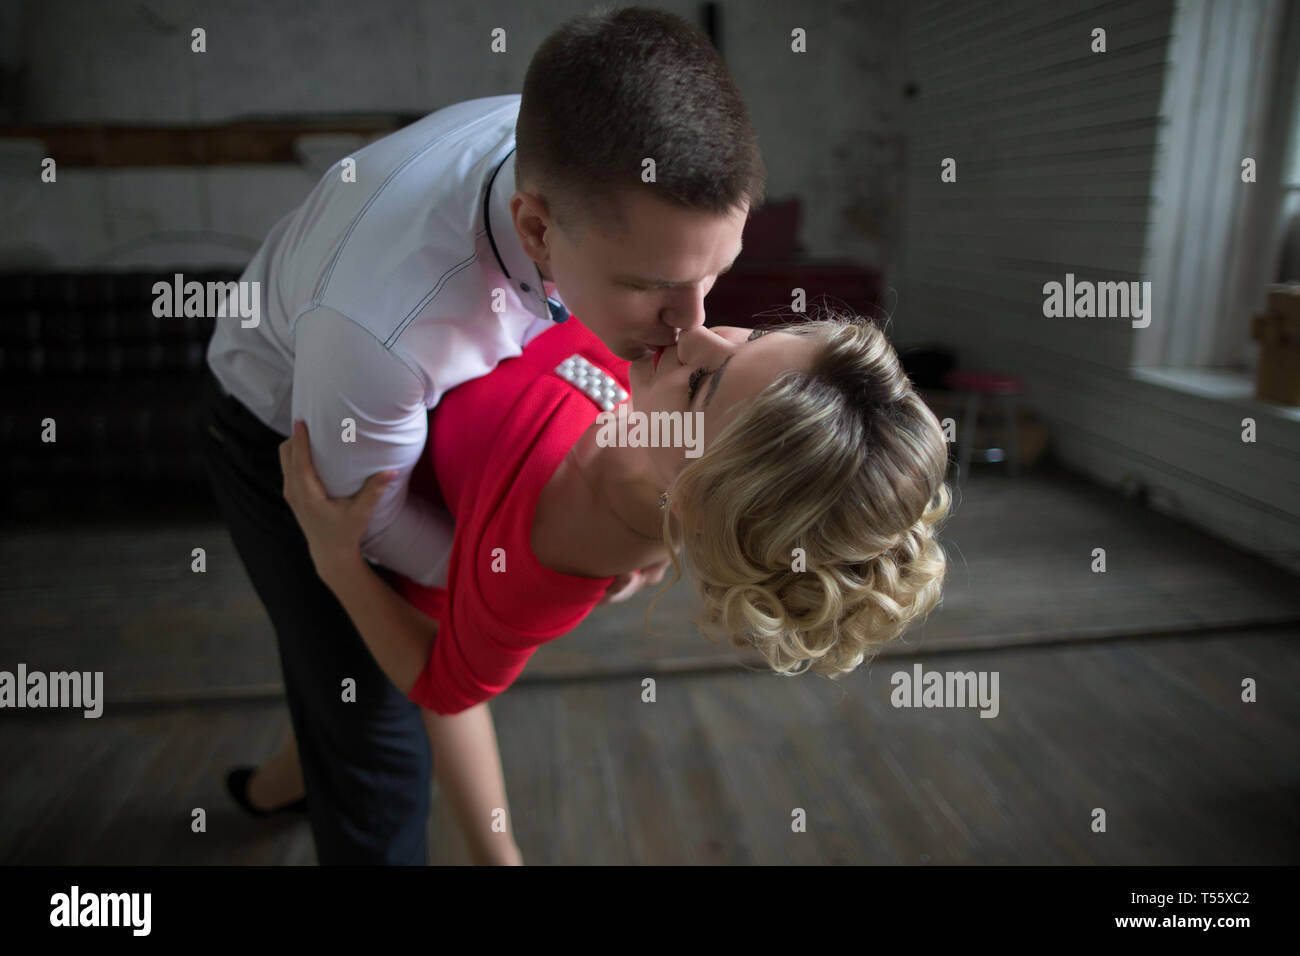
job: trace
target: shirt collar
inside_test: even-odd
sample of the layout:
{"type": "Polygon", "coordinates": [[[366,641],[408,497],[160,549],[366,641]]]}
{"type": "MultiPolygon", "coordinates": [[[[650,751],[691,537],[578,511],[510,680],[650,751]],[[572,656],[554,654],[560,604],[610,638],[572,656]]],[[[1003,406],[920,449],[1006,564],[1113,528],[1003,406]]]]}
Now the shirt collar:
{"type": "Polygon", "coordinates": [[[485,222],[490,242],[502,271],[520,299],[535,317],[560,322],[567,320],[569,314],[559,297],[547,297],[542,277],[535,263],[523,250],[510,213],[510,201],[516,190],[513,157],[515,151],[513,147],[500,162],[490,178],[485,197],[485,222]]]}

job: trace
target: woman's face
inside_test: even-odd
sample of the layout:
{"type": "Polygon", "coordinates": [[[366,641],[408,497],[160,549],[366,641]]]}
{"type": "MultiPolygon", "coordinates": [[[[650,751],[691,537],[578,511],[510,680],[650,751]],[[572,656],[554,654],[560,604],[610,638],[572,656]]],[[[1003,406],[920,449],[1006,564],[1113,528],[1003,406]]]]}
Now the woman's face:
{"type": "MultiPolygon", "coordinates": [[[[666,489],[679,472],[702,452],[740,410],[785,371],[794,369],[808,371],[818,343],[812,337],[777,331],[768,332],[734,327],[698,327],[681,332],[678,343],[630,363],[631,409],[638,413],[673,412],[682,420],[672,434],[695,437],[691,447],[645,447],[656,480],[666,489]]],[[[647,424],[647,434],[667,432],[647,424]]]]}

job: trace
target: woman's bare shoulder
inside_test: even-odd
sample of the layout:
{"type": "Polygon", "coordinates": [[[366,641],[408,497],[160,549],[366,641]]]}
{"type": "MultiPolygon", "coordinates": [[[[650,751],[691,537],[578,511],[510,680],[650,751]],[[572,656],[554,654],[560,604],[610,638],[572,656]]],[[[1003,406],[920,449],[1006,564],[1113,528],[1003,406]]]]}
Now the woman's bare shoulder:
{"type": "Polygon", "coordinates": [[[585,482],[570,456],[565,456],[539,495],[531,529],[530,544],[535,557],[544,566],[559,573],[587,577],[606,577],[618,572],[603,570],[610,566],[608,523],[604,520],[599,498],[585,482]]]}

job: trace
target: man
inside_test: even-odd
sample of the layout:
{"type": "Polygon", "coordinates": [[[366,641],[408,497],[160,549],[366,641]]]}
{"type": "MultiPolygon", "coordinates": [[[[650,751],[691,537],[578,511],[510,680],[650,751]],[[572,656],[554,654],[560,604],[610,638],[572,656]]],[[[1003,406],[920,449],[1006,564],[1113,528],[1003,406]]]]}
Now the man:
{"type": "MultiPolygon", "coordinates": [[[[425,863],[431,763],[419,709],[385,678],[337,601],[315,574],[305,541],[283,497],[277,447],[299,419],[308,425],[313,461],[331,497],[350,497],[376,471],[399,472],[374,512],[362,545],[368,560],[425,585],[444,585],[454,528],[439,505],[407,494],[409,475],[424,451],[428,413],[448,389],[485,373],[573,311],[617,356],[632,361],[704,322],[703,297],[738,255],[745,218],[763,200],[764,170],[743,102],[710,42],[679,17],[632,7],[574,17],[548,36],[530,62],[522,95],[489,96],[451,105],[362,149],[329,170],[303,204],[279,220],[241,278],[260,283],[262,319],[249,329],[237,318],[219,319],[210,347],[204,428],[214,489],[242,560],[274,625],[320,863],[425,863]],[[347,680],[355,680],[355,700],[343,693],[347,680]]],[[[250,801],[273,796],[273,774],[254,777],[250,801]]]]}

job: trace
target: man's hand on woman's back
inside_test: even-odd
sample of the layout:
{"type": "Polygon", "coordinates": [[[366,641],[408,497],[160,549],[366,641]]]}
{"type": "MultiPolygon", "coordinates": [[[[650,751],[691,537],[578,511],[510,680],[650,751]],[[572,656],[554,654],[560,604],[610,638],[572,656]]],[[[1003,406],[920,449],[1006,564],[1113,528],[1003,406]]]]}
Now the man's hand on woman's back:
{"type": "Polygon", "coordinates": [[[606,593],[597,606],[624,602],[644,588],[657,584],[661,581],[670,562],[666,560],[658,564],[632,572],[616,576],[607,589],[606,593]]]}

